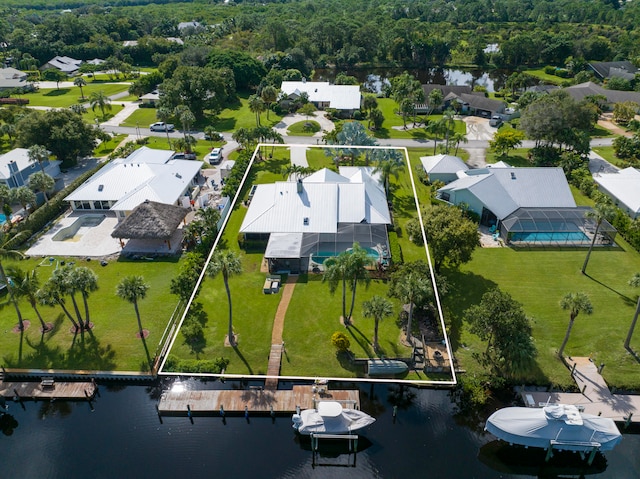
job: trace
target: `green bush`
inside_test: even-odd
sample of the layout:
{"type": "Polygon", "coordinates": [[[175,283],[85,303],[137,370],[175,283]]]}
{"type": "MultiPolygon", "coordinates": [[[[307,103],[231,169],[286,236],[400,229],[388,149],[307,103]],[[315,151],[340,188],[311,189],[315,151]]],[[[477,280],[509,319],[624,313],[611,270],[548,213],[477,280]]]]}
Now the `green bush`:
{"type": "Polygon", "coordinates": [[[345,352],[349,350],[350,346],[350,341],[346,334],[342,332],[334,332],[331,338],[332,345],[336,348],[338,352],[345,352]]]}
{"type": "Polygon", "coordinates": [[[552,66],[548,65],[544,67],[544,73],[550,75],[554,75],[556,70],[556,68],[552,66]]]}
{"type": "Polygon", "coordinates": [[[424,243],[421,229],[419,220],[417,218],[413,218],[406,223],[405,229],[408,235],[411,242],[421,247],[424,243]]]}
{"type": "Polygon", "coordinates": [[[165,364],[165,369],[169,371],[189,373],[206,373],[221,374],[228,365],[229,363],[229,359],[220,357],[208,360],[186,359],[180,359],[172,355],[169,355],[165,364]]]}
{"type": "Polygon", "coordinates": [[[401,248],[398,239],[397,233],[394,231],[390,231],[388,235],[391,258],[391,260],[394,265],[398,265],[403,264],[403,257],[401,248]]]}

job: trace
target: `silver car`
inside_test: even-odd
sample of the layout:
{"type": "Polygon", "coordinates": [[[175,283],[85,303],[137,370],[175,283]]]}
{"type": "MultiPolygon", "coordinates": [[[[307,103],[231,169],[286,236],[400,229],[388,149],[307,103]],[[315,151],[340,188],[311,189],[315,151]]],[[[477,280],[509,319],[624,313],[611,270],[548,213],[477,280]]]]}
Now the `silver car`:
{"type": "Polygon", "coordinates": [[[157,122],[150,125],[150,131],[158,132],[159,131],[169,131],[169,132],[174,130],[174,125],[172,124],[167,123],[163,122],[157,122]]]}

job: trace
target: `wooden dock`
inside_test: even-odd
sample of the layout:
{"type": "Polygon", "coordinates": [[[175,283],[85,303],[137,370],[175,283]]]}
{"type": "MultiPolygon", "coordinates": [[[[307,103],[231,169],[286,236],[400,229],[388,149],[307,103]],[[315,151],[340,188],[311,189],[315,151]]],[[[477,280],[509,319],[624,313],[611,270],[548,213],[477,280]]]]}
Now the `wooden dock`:
{"type": "Polygon", "coordinates": [[[158,413],[165,415],[186,415],[189,409],[193,414],[204,415],[220,414],[220,408],[224,409],[225,413],[235,414],[244,413],[246,407],[250,414],[268,414],[272,412],[279,414],[293,414],[299,406],[301,410],[315,407],[315,401],[330,400],[342,402],[343,406],[360,410],[359,390],[326,390],[322,393],[318,392],[314,393],[314,389],[321,390],[319,386],[295,386],[290,390],[270,390],[255,388],[243,390],[206,390],[174,392],[170,391],[163,392],[159,402],[158,413]]]}
{"type": "Polygon", "coordinates": [[[581,392],[575,393],[527,391],[525,390],[519,391],[526,406],[531,407],[540,407],[546,404],[566,404],[579,406],[585,413],[609,418],[617,422],[625,422],[636,423],[640,422],[640,395],[620,394],[613,394],[609,389],[597,366],[589,358],[583,357],[567,358],[567,366],[572,370],[572,376],[581,392]]]}
{"type": "Polygon", "coordinates": [[[48,380],[38,381],[20,382],[4,381],[0,383],[0,396],[7,398],[40,399],[75,400],[90,399],[94,397],[97,391],[97,385],[93,382],[72,382],[48,380]]]}

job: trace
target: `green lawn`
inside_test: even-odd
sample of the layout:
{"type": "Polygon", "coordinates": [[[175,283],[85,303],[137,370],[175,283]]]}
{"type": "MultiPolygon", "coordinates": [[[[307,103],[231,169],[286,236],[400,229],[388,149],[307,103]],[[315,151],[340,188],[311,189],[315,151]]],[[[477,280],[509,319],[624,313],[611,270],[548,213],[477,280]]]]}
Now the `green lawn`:
{"type": "Polygon", "coordinates": [[[133,112],[120,126],[127,127],[137,127],[144,128],[146,131],[150,125],[158,120],[156,114],[158,109],[152,108],[139,108],[133,112]]]}
{"type": "MultiPolygon", "coordinates": [[[[24,317],[32,323],[23,335],[11,331],[17,323],[15,310],[8,304],[0,311],[0,352],[2,366],[14,368],[67,369],[139,371],[146,371],[146,355],[142,341],[136,337],[137,322],[133,306],[115,296],[115,288],[120,279],[131,274],[142,275],[150,286],[147,296],[139,305],[143,326],[151,332],[146,341],[152,359],[165,327],[177,302],[175,297],[168,293],[169,282],[176,269],[176,260],[136,261],[111,261],[103,268],[98,261],[74,260],[78,266],[86,266],[94,270],[98,277],[99,290],[91,294],[89,301],[91,320],[95,325],[93,330],[82,337],[71,334],[71,324],[59,307],[40,307],[44,320],[55,324],[55,330],[42,336],[39,330],[39,323],[33,311],[26,301],[20,301],[20,308],[24,317]]],[[[16,262],[4,261],[5,266],[16,264],[25,271],[36,269],[42,284],[49,277],[57,262],[64,258],[57,258],[53,266],[37,266],[42,262],[49,264],[40,257],[16,262]]],[[[82,300],[78,297],[82,311],[82,300]]]]}
{"type": "Polygon", "coordinates": [[[111,108],[109,109],[105,108],[103,115],[101,110],[97,106],[94,111],[90,108],[87,109],[86,113],[83,114],[83,119],[86,123],[95,124],[97,119],[100,123],[108,120],[114,116],[123,109],[121,105],[117,103],[110,103],[111,108]]]}
{"type": "Polygon", "coordinates": [[[546,84],[561,85],[564,81],[569,79],[564,79],[557,76],[548,74],[544,72],[544,68],[540,68],[536,69],[527,69],[522,72],[532,76],[544,81],[546,84]]]}
{"type": "Polygon", "coordinates": [[[321,130],[321,127],[319,123],[313,120],[308,121],[303,121],[295,123],[288,128],[287,133],[294,136],[313,136],[317,132],[321,130]]]}
{"type": "Polygon", "coordinates": [[[46,106],[56,108],[61,108],[68,107],[77,103],[88,103],[88,98],[93,91],[102,91],[108,96],[128,90],[129,86],[121,84],[97,83],[93,83],[89,82],[83,89],[85,100],[81,99],[80,90],[78,87],[74,87],[55,89],[41,89],[37,92],[25,94],[23,97],[29,100],[29,106],[46,106]]]}
{"type": "MultiPolygon", "coordinates": [[[[246,128],[251,129],[256,127],[256,115],[248,109],[248,94],[238,94],[239,101],[223,110],[211,124],[217,131],[224,132],[233,132],[240,128],[246,128]]],[[[263,112],[260,117],[261,126],[273,127],[283,118],[270,110],[267,120],[267,112],[263,112]]]]}
{"type": "Polygon", "coordinates": [[[621,159],[616,156],[613,146],[599,146],[593,148],[594,153],[595,152],[607,161],[618,167],[623,168],[627,167],[628,163],[621,159]]]}
{"type": "Polygon", "coordinates": [[[120,134],[122,135],[116,135],[112,137],[109,141],[100,143],[93,153],[95,157],[102,157],[110,155],[115,149],[128,135],[120,134]]]}
{"type": "Polygon", "coordinates": [[[510,151],[508,156],[499,156],[494,152],[488,149],[486,153],[486,162],[491,164],[495,163],[499,161],[503,161],[510,165],[514,167],[531,167],[534,165],[528,160],[527,156],[530,149],[528,148],[517,148],[510,151]]]}

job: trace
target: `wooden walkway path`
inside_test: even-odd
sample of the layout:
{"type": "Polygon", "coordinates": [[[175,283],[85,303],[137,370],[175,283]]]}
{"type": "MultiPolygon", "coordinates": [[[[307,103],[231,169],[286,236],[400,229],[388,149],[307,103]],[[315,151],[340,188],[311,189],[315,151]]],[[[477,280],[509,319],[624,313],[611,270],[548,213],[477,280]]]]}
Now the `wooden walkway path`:
{"type": "Polygon", "coordinates": [[[280,373],[281,360],[284,350],[283,333],[285,316],[297,282],[297,276],[288,275],[287,280],[282,289],[282,294],[275,316],[272,331],[272,339],[267,372],[268,377],[265,382],[265,388],[268,390],[276,390],[280,373]]]}
{"type": "Polygon", "coordinates": [[[567,358],[567,364],[573,371],[573,377],[582,393],[575,393],[520,391],[524,404],[530,407],[538,407],[547,403],[555,403],[570,404],[583,407],[585,413],[606,417],[618,422],[624,422],[632,415],[631,422],[640,422],[640,395],[620,394],[612,394],[604,379],[598,371],[598,367],[588,358],[582,357],[567,358]]]}
{"type": "Polygon", "coordinates": [[[213,390],[183,391],[177,392],[167,391],[162,394],[158,407],[158,413],[168,415],[187,415],[188,409],[194,414],[206,415],[219,414],[222,407],[226,413],[234,414],[244,413],[246,408],[250,414],[266,414],[271,413],[290,414],[296,411],[296,407],[303,409],[314,408],[315,401],[326,400],[340,401],[346,407],[360,410],[359,390],[328,390],[324,393],[314,393],[313,386],[294,386],[292,390],[266,390],[259,389],[237,390],[213,390]]]}
{"type": "Polygon", "coordinates": [[[13,398],[17,396],[21,398],[40,399],[75,400],[93,398],[97,391],[97,385],[93,382],[61,382],[55,381],[53,387],[42,387],[41,382],[36,381],[22,382],[3,381],[0,385],[0,396],[7,398],[13,398]]]}

